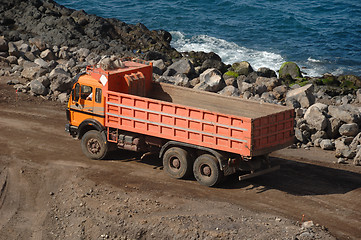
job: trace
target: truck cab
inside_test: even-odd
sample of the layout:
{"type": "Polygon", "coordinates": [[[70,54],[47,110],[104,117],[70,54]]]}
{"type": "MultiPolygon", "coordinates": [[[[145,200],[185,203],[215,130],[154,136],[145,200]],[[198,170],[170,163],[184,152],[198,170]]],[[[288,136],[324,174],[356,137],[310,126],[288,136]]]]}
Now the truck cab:
{"type": "Polygon", "coordinates": [[[104,126],[104,105],[103,86],[99,80],[93,78],[87,74],[82,74],[79,78],[75,80],[71,93],[68,104],[67,113],[68,122],[67,127],[70,133],[74,137],[79,137],[79,133],[78,130],[80,125],[86,123],[95,124],[99,126],[104,126]]]}

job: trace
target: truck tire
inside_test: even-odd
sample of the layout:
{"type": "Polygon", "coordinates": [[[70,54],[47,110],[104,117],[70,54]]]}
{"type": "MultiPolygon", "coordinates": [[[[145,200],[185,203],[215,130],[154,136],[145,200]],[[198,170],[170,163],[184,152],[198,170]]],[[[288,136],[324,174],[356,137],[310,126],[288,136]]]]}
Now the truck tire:
{"type": "Polygon", "coordinates": [[[107,140],[102,137],[101,132],[94,130],[90,130],[84,134],[81,141],[81,145],[83,153],[89,158],[91,159],[98,160],[104,159],[108,152],[108,144],[107,140]]]}
{"type": "Polygon", "coordinates": [[[196,179],[200,184],[211,187],[216,185],[221,182],[221,181],[223,177],[223,173],[220,169],[219,164],[217,160],[213,155],[207,154],[203,154],[198,157],[195,161],[193,167],[193,172],[196,179]]]}
{"type": "Polygon", "coordinates": [[[192,169],[192,161],[189,153],[184,149],[177,147],[171,147],[164,153],[163,158],[163,166],[165,171],[172,177],[178,179],[185,178],[191,175],[192,169]]]}

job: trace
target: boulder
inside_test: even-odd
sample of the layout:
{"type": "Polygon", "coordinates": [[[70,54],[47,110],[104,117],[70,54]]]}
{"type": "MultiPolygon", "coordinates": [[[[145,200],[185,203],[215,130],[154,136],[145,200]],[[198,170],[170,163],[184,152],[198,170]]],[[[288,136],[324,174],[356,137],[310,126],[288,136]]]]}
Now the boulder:
{"type": "Polygon", "coordinates": [[[72,80],[70,76],[70,73],[59,67],[52,70],[49,75],[50,82],[50,88],[53,92],[57,91],[62,92],[70,89],[72,85],[72,80]]]}
{"type": "Polygon", "coordinates": [[[340,139],[335,140],[335,147],[336,151],[335,152],[335,156],[339,158],[340,157],[344,157],[350,159],[354,158],[356,154],[357,153],[350,148],[350,147],[345,144],[344,139],[340,138],[340,139]]]}
{"type": "Polygon", "coordinates": [[[17,47],[13,42],[9,42],[8,45],[8,52],[10,56],[14,56],[18,58],[20,57],[20,52],[19,52],[17,47]]]}
{"type": "Polygon", "coordinates": [[[167,68],[163,60],[161,59],[157,60],[152,61],[153,65],[153,73],[155,73],[159,75],[162,75],[163,73],[167,68]]]}
{"type": "Polygon", "coordinates": [[[297,101],[301,106],[303,108],[307,108],[313,104],[315,103],[315,97],[313,94],[313,92],[314,88],[312,84],[308,84],[304,86],[299,88],[294,89],[290,91],[286,94],[286,105],[288,102],[292,103],[293,101],[297,101]]]}
{"type": "Polygon", "coordinates": [[[45,49],[47,50],[42,51],[40,55],[41,58],[47,61],[55,60],[55,54],[49,49],[45,49]]]}
{"type": "Polygon", "coordinates": [[[332,117],[328,119],[327,134],[331,139],[335,139],[340,135],[339,133],[339,129],[342,124],[341,120],[337,118],[332,117]]]}
{"type": "MultiPolygon", "coordinates": [[[[23,71],[21,72],[21,76],[24,78],[32,80],[36,78],[37,77],[41,77],[39,76],[40,72],[40,69],[42,69],[38,66],[36,67],[25,67],[23,71]]],[[[42,75],[45,75],[45,72],[42,72],[42,75]]]]}
{"type": "Polygon", "coordinates": [[[226,71],[226,66],[221,60],[211,59],[206,59],[202,64],[201,69],[200,71],[202,72],[207,69],[214,68],[218,69],[219,71],[224,72],[226,71]]]}
{"type": "Polygon", "coordinates": [[[253,69],[250,64],[246,61],[241,61],[243,62],[237,62],[232,64],[232,69],[240,75],[246,75],[246,76],[250,74],[252,71],[253,73],[253,69]]]}
{"type": "Polygon", "coordinates": [[[185,58],[182,58],[168,67],[166,71],[164,72],[163,76],[173,76],[177,74],[183,74],[187,75],[187,77],[191,78],[195,74],[195,70],[192,64],[189,59],[185,58]]]}
{"type": "Polygon", "coordinates": [[[250,83],[244,82],[243,81],[240,88],[240,92],[243,93],[247,91],[247,92],[254,93],[255,89],[254,90],[254,85],[250,83]]]}
{"type": "Polygon", "coordinates": [[[308,108],[304,116],[304,118],[307,122],[310,125],[316,129],[320,131],[323,130],[325,130],[328,124],[328,120],[327,118],[320,109],[316,106],[313,106],[312,104],[312,106],[308,108]]]}
{"type": "Polygon", "coordinates": [[[276,98],[280,100],[280,99],[284,98],[288,90],[287,86],[285,85],[281,85],[279,86],[278,86],[273,89],[273,93],[276,98]]]}
{"type": "Polygon", "coordinates": [[[358,149],[360,150],[358,150],[354,159],[353,164],[356,166],[361,166],[361,148],[358,149]]]}
{"type": "Polygon", "coordinates": [[[119,60],[116,56],[105,56],[100,60],[98,64],[100,68],[102,68],[104,70],[113,70],[119,68],[121,68],[125,65],[121,62],[120,58],[119,60]]]}
{"type": "Polygon", "coordinates": [[[324,150],[333,150],[334,146],[331,140],[329,139],[323,139],[320,143],[320,147],[324,150]]]}
{"type": "Polygon", "coordinates": [[[46,61],[41,58],[38,58],[34,60],[34,63],[43,68],[48,68],[49,66],[49,65],[46,61]]]}
{"type": "Polygon", "coordinates": [[[222,95],[229,96],[239,96],[239,94],[238,89],[231,85],[229,85],[227,86],[220,91],[218,93],[222,95]]]}
{"type": "Polygon", "coordinates": [[[327,133],[324,131],[317,131],[317,132],[311,135],[311,139],[314,143],[316,141],[314,140],[321,139],[327,139],[328,137],[327,133]]]}
{"type": "Polygon", "coordinates": [[[355,123],[348,123],[350,124],[345,124],[341,125],[339,129],[339,133],[343,136],[356,136],[358,133],[359,129],[357,124],[355,123]]]}
{"type": "Polygon", "coordinates": [[[295,128],[295,137],[298,141],[302,143],[306,143],[307,142],[307,138],[303,135],[303,131],[297,128],[295,128]]]}
{"type": "Polygon", "coordinates": [[[257,85],[262,85],[266,86],[267,90],[268,91],[272,91],[273,89],[281,84],[279,80],[275,77],[271,78],[263,77],[257,77],[256,82],[257,85]]]}
{"type": "Polygon", "coordinates": [[[328,111],[331,116],[340,120],[346,123],[352,123],[357,121],[357,115],[355,112],[351,112],[344,106],[335,106],[331,105],[328,107],[328,111]]]}
{"type": "Polygon", "coordinates": [[[66,103],[68,101],[68,97],[67,93],[60,93],[57,97],[58,101],[62,103],[66,103]]]}
{"type": "Polygon", "coordinates": [[[90,50],[86,48],[80,48],[80,49],[76,51],[76,52],[79,57],[79,58],[83,58],[84,59],[90,54],[90,50]]]}
{"type": "Polygon", "coordinates": [[[272,78],[277,77],[276,72],[270,69],[265,67],[262,67],[258,69],[257,72],[258,76],[260,76],[268,78],[272,78]]]}
{"type": "Polygon", "coordinates": [[[29,41],[30,44],[36,46],[39,51],[43,51],[47,49],[48,47],[48,46],[44,40],[40,38],[30,38],[29,41]]]}
{"type": "Polygon", "coordinates": [[[156,82],[163,82],[172,84],[177,86],[190,87],[190,85],[189,78],[184,74],[178,74],[174,76],[162,76],[156,80],[158,81],[156,82]]]}
{"type": "Polygon", "coordinates": [[[300,69],[296,63],[292,62],[285,62],[281,67],[279,71],[279,77],[282,79],[287,79],[291,78],[294,79],[298,78],[302,78],[302,75],[300,69]]]}
{"type": "Polygon", "coordinates": [[[48,91],[47,90],[45,86],[40,82],[38,80],[34,80],[30,82],[30,88],[31,92],[35,93],[33,94],[42,95],[46,95],[48,91]]]}
{"type": "Polygon", "coordinates": [[[0,52],[8,52],[9,49],[7,41],[3,38],[5,37],[0,37],[0,52]]]}
{"type": "Polygon", "coordinates": [[[200,75],[200,83],[195,86],[194,89],[201,90],[209,91],[213,92],[217,92],[224,88],[226,85],[222,77],[222,75],[220,71],[216,69],[209,69],[205,71],[200,75]]]}

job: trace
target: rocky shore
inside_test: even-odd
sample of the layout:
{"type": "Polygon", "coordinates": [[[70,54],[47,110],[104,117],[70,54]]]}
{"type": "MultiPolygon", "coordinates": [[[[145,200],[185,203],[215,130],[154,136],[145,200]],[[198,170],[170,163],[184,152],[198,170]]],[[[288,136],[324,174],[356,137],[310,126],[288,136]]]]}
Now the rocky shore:
{"type": "Polygon", "coordinates": [[[7,84],[13,85],[17,92],[22,92],[65,103],[68,99],[73,77],[84,70],[87,65],[96,65],[108,58],[136,57],[153,62],[155,80],[182,86],[256,101],[293,106],[297,119],[295,126],[296,141],[293,147],[304,148],[319,147],[325,150],[335,151],[339,163],[361,165],[361,89],[360,77],[351,75],[334,76],[330,74],[312,78],[302,76],[302,72],[296,64],[291,62],[286,63],[276,72],[267,68],[253,69],[249,62],[238,62],[231,65],[225,65],[217,54],[200,52],[178,52],[170,45],[172,38],[171,34],[163,30],[149,30],[142,24],[130,25],[115,19],[106,19],[66,8],[50,0],[33,0],[27,1],[15,0],[0,4],[1,17],[0,22],[0,60],[1,64],[0,75],[14,77],[7,84]]]}

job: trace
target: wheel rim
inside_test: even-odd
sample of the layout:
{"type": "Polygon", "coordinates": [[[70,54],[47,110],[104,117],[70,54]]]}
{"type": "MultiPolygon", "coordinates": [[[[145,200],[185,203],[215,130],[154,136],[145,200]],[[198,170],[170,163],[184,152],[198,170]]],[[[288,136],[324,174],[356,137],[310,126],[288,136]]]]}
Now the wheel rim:
{"type": "Polygon", "coordinates": [[[170,160],[170,166],[171,168],[176,170],[180,169],[181,164],[180,160],[176,157],[172,157],[170,160]]]}
{"type": "Polygon", "coordinates": [[[99,153],[101,149],[101,148],[100,144],[98,140],[94,138],[93,138],[89,139],[89,140],[87,144],[87,148],[90,153],[95,154],[99,153]]]}
{"type": "Polygon", "coordinates": [[[200,172],[202,176],[205,176],[210,177],[212,175],[212,171],[210,166],[206,164],[204,164],[200,166],[200,172]]]}

